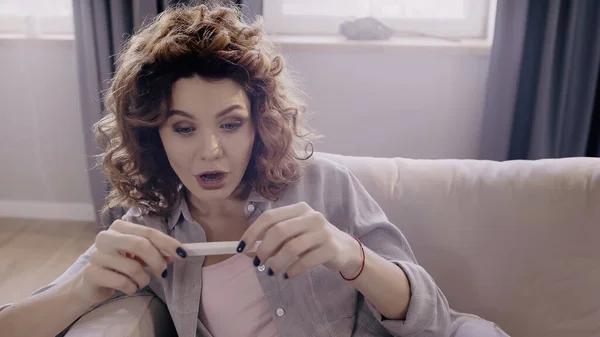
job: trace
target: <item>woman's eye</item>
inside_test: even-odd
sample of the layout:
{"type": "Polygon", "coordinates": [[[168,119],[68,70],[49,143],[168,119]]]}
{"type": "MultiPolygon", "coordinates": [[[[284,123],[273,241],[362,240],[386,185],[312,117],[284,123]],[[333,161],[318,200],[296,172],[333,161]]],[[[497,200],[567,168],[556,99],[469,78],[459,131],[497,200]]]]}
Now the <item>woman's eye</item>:
{"type": "Polygon", "coordinates": [[[191,127],[177,127],[173,129],[176,131],[174,132],[184,135],[186,135],[191,133],[195,130],[191,127]]]}
{"type": "Polygon", "coordinates": [[[226,131],[232,131],[240,127],[241,123],[237,122],[239,123],[227,123],[222,125],[221,127],[226,131]]]}

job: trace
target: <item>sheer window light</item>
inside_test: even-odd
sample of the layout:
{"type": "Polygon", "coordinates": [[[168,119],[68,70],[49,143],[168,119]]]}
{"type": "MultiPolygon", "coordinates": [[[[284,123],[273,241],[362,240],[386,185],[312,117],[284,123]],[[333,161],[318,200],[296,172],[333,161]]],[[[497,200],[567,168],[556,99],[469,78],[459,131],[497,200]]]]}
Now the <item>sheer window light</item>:
{"type": "Polygon", "coordinates": [[[0,36],[19,38],[73,38],[73,23],[72,0],[0,0],[0,36]]]}
{"type": "Polygon", "coordinates": [[[266,29],[271,33],[283,35],[333,35],[338,34],[340,24],[348,20],[366,17],[373,17],[392,29],[396,35],[426,35],[457,39],[483,39],[487,37],[488,21],[491,15],[490,10],[495,3],[491,0],[334,0],[265,0],[263,4],[263,16],[266,29]]]}

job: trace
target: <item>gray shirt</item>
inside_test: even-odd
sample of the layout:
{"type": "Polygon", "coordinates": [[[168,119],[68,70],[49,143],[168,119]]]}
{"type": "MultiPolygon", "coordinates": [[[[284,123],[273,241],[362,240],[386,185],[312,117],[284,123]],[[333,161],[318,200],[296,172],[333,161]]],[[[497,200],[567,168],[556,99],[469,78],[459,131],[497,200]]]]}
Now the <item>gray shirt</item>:
{"type": "MultiPolygon", "coordinates": [[[[411,284],[411,296],[406,320],[387,320],[348,282],[321,265],[292,280],[268,276],[263,265],[255,269],[256,273],[270,307],[273,319],[281,335],[297,337],[304,336],[445,336],[451,323],[451,315],[447,300],[428,273],[418,265],[406,239],[397,227],[390,223],[381,209],[348,168],[325,158],[315,157],[308,161],[301,181],[287,187],[277,201],[269,201],[253,192],[246,202],[245,212],[250,224],[262,213],[267,210],[304,201],[317,211],[323,214],[329,222],[343,231],[358,237],[364,245],[404,270],[411,284]]],[[[142,292],[152,292],[161,298],[167,305],[179,337],[212,336],[198,318],[202,283],[203,257],[189,257],[169,265],[168,279],[160,279],[152,275],[150,284],[142,292]]],[[[186,202],[181,201],[166,223],[158,218],[142,215],[138,209],[132,209],[124,216],[124,220],[158,229],[184,243],[207,241],[205,232],[191,216],[186,202]]],[[[65,279],[82,268],[89,260],[89,249],[53,285],[65,279]]]]}

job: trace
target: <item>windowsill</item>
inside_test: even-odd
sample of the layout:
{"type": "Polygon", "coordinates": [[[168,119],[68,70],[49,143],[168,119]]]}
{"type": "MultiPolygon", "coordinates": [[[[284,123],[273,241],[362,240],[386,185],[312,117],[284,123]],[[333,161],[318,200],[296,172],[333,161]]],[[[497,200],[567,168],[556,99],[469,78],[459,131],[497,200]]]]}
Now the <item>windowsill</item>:
{"type": "MultiPolygon", "coordinates": [[[[435,39],[396,37],[388,40],[374,41],[358,41],[348,40],[339,36],[311,36],[289,35],[271,35],[272,41],[284,50],[295,51],[383,51],[404,49],[419,50],[427,50],[452,51],[486,55],[490,53],[492,43],[487,40],[479,39],[455,41],[451,41],[435,39]]],[[[70,34],[44,34],[33,36],[27,36],[23,34],[0,33],[0,40],[29,40],[33,41],[37,40],[50,41],[70,41],[74,40],[74,35],[70,34]]]]}
{"type": "Polygon", "coordinates": [[[429,38],[419,38],[395,37],[388,40],[374,41],[358,41],[348,40],[340,36],[311,36],[289,35],[271,35],[272,41],[283,49],[292,51],[296,50],[305,51],[323,50],[336,51],[338,50],[343,51],[353,50],[360,51],[380,51],[404,49],[452,51],[463,52],[486,55],[490,53],[492,43],[488,40],[480,39],[453,41],[429,38]]]}
{"type": "Polygon", "coordinates": [[[8,33],[0,33],[0,40],[31,40],[33,41],[38,40],[53,41],[51,40],[60,41],[70,41],[74,40],[74,35],[70,34],[40,34],[32,36],[28,36],[24,34],[20,33],[14,33],[16,34],[8,33]]]}

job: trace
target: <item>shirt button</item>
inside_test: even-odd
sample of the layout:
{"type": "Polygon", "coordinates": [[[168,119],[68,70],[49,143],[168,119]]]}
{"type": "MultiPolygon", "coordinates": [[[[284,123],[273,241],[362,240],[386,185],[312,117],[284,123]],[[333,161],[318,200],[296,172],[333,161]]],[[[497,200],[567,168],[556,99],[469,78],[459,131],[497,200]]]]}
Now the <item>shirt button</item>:
{"type": "Polygon", "coordinates": [[[262,265],[258,266],[258,271],[263,272],[265,270],[265,266],[263,263],[262,265]]]}
{"type": "Polygon", "coordinates": [[[279,307],[276,311],[277,316],[282,317],[285,313],[284,309],[280,308],[279,307]]]}
{"type": "Polygon", "coordinates": [[[249,212],[253,212],[255,210],[255,206],[253,204],[249,204],[248,206],[247,204],[247,211],[249,212]]]}

